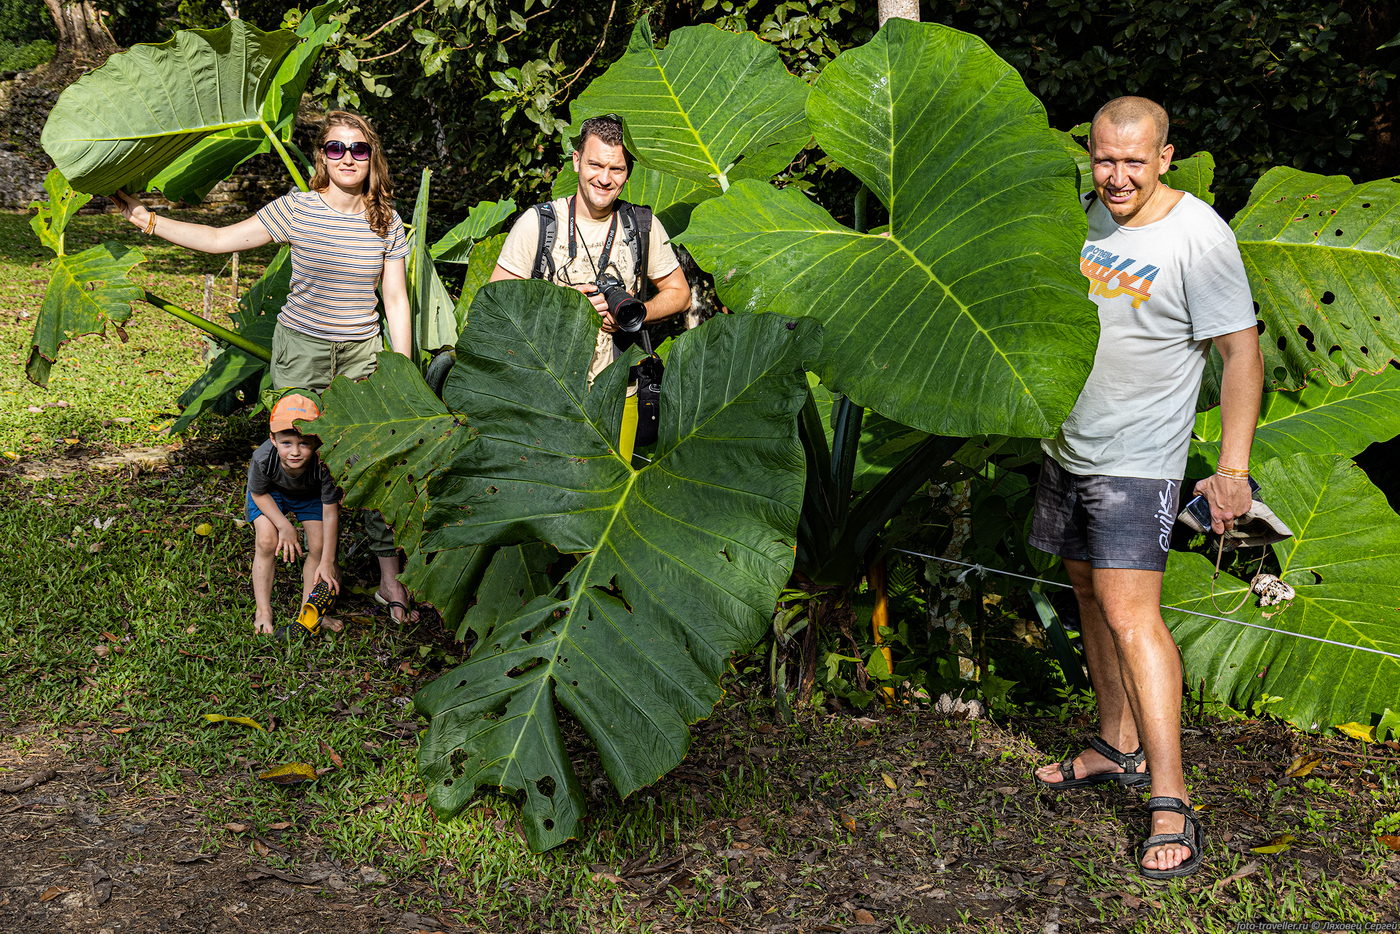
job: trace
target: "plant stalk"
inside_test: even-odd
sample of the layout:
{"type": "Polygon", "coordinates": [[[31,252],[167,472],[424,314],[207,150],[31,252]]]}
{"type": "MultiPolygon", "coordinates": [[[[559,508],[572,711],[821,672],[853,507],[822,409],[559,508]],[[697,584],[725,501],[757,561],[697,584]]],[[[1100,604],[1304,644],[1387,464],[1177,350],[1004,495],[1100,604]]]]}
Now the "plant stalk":
{"type": "Polygon", "coordinates": [[[294,182],[301,191],[308,191],[308,185],[304,177],[293,160],[290,154],[278,136],[265,121],[260,120],[259,124],[291,175],[294,182]]]}
{"type": "Polygon", "coordinates": [[[192,325],[215,338],[267,363],[270,363],[271,353],[269,349],[229,329],[223,327],[181,307],[147,290],[143,295],[146,302],[192,325]]]}
{"type": "MultiPolygon", "coordinates": [[[[875,599],[872,615],[872,627],[875,646],[883,657],[892,680],[893,670],[893,659],[891,647],[885,642],[881,630],[889,626],[888,594],[885,562],[884,558],[878,558],[869,568],[868,577],[875,599]]],[[[892,684],[886,684],[879,690],[886,708],[894,704],[894,690],[892,684]]]]}

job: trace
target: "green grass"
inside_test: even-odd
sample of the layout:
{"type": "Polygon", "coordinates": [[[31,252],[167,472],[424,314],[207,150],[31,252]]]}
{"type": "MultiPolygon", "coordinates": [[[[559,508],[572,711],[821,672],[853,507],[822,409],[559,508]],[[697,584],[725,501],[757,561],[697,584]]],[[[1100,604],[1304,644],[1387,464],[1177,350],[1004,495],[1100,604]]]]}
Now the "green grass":
{"type": "MultiPolygon", "coordinates": [[[[130,339],[124,343],[110,326],[105,334],[80,337],[63,346],[47,389],[39,389],[27,380],[24,369],[32,344],[32,333],[47,285],[50,254],[31,233],[28,214],[0,213],[0,380],[0,451],[23,457],[48,454],[77,445],[126,446],[170,443],[163,430],[176,412],[175,400],[202,370],[205,341],[194,328],[146,304],[136,302],[132,316],[123,327],[130,339]]],[[[69,225],[65,246],[71,254],[108,240],[138,246],[148,257],[131,275],[138,284],[192,311],[202,311],[204,275],[216,275],[214,315],[223,324],[234,307],[227,257],[195,253],[143,235],[117,215],[79,215],[69,225]]],[[[240,282],[245,291],[275,253],[269,246],[240,256],[240,282]]],[[[230,220],[199,212],[175,212],[180,219],[226,225],[230,220]]]]}
{"type": "MultiPolygon", "coordinates": [[[[459,649],[426,624],[408,631],[368,612],[363,596],[348,598],[345,634],[285,647],[251,635],[251,531],[241,523],[243,454],[266,430],[259,422],[211,418],[199,428],[209,446],[193,445],[167,469],[128,477],[84,471],[26,481],[0,460],[0,550],[12,559],[0,593],[0,715],[46,725],[48,732],[0,739],[17,749],[48,742],[111,769],[131,791],[184,794],[205,819],[205,849],[244,838],[221,827],[235,821],[261,833],[286,821],[292,840],[411,883],[411,904],[483,930],[709,930],[789,919],[808,928],[854,924],[851,912],[822,902],[829,887],[890,888],[889,877],[948,888],[962,913],[934,926],[905,909],[879,918],[886,930],[1021,932],[1038,929],[1054,904],[1088,905],[1063,930],[1076,931],[1083,912],[1110,931],[1232,931],[1239,920],[1375,921],[1393,893],[1376,833],[1400,828],[1400,780],[1392,763],[1362,780],[1341,768],[1287,784],[1271,774],[1223,784],[1217,767],[1188,776],[1199,799],[1210,803],[1211,863],[1197,879],[1156,886],[1138,879],[1125,852],[1142,824],[1141,808],[1128,798],[1067,798],[1051,812],[1025,787],[1030,764],[1052,757],[995,723],[940,723],[925,712],[880,718],[878,728],[811,712],[780,728],[770,707],[743,696],[753,668],[734,676],[729,704],[678,772],[622,803],[602,781],[595,754],[578,757],[590,811],[581,839],[544,854],[530,854],[517,831],[519,806],[501,795],[481,795],[454,820],[437,820],[425,804],[415,762],[420,721],[408,698],[459,649]],[[658,863],[684,853],[689,880],[641,896],[607,877],[628,862],[658,863]],[[1061,895],[1026,894],[1024,904],[992,919],[968,893],[1009,889],[1052,869],[1067,881],[1061,895]],[[1223,840],[1221,830],[1246,812],[1254,824],[1300,837],[1293,852],[1258,857],[1247,850],[1268,838],[1223,840]],[[313,783],[283,789],[255,778],[265,768],[295,761],[329,769],[313,783]],[[781,878],[763,862],[735,870],[720,852],[757,840],[785,870],[781,878]],[[252,717],[268,730],[204,721],[205,713],[252,717]],[[1255,872],[1216,886],[1251,862],[1255,872]],[[747,899],[767,898],[761,920],[747,899]]],[[[38,464],[70,450],[63,439],[77,436],[88,451],[172,440],[150,429],[200,367],[201,341],[188,327],[141,305],[129,325],[130,342],[86,336],[68,345],[47,392],[23,380],[23,362],[44,279],[43,258],[20,215],[0,217],[0,404],[0,447],[38,464]]],[[[79,217],[69,238],[75,250],[113,236],[150,248],[147,287],[197,308],[204,275],[224,262],[148,241],[113,217],[79,217]]],[[[1227,750],[1250,721],[1206,717],[1193,724],[1227,750]]],[[[275,604],[281,622],[289,619],[299,592],[293,571],[279,567],[275,604]]],[[[371,562],[358,552],[346,562],[350,583],[368,584],[371,562]]],[[[1082,698],[1070,697],[1061,712],[1077,724],[1085,720],[1082,698]]]]}

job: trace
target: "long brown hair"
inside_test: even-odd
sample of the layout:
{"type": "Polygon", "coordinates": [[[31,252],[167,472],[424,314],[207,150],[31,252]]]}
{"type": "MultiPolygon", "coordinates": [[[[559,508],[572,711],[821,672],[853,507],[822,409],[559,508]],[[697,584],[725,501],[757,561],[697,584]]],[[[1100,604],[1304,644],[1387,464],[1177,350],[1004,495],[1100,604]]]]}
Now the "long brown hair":
{"type": "Polygon", "coordinates": [[[326,116],[320,132],[314,154],[315,170],[309,186],[314,191],[325,191],[330,185],[330,177],[323,148],[332,127],[343,126],[359,131],[371,146],[368,175],[364,192],[367,223],[378,237],[387,237],[393,214],[392,183],[382,145],[378,136],[365,118],[349,111],[330,111],[326,116]]]}

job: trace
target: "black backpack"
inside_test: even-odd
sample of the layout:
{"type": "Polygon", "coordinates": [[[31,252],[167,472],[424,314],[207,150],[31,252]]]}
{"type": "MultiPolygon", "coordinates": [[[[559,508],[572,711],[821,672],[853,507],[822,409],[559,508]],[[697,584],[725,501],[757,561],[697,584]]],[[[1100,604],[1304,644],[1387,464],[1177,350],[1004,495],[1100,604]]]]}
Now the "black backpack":
{"type": "MultiPolygon", "coordinates": [[[[642,326],[638,338],[647,356],[629,370],[629,381],[637,384],[638,425],[634,445],[638,448],[655,444],[659,421],[659,404],[664,364],[654,351],[647,326],[642,326]]],[[[632,248],[639,286],[637,298],[644,300],[650,297],[651,283],[646,273],[653,212],[649,207],[618,200],[615,207],[624,233],[624,241],[632,248]]],[[[539,236],[532,278],[551,280],[556,270],[552,253],[558,234],[558,217],[552,201],[533,205],[539,219],[539,236]]]]}

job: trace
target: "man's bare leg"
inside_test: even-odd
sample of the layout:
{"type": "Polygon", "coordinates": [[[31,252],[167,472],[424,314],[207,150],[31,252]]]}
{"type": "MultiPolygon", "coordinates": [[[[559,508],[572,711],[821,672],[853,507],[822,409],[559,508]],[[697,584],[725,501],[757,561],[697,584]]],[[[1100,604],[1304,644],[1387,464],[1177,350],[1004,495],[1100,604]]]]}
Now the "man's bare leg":
{"type": "MultiPolygon", "coordinates": [[[[1180,717],[1182,672],[1178,650],[1160,614],[1162,572],[1124,569],[1097,569],[1092,572],[1095,596],[1115,646],[1122,687],[1147,756],[1152,777],[1151,790],[1152,796],[1168,796],[1187,801],[1180,745],[1180,717]]],[[[1142,860],[1145,868],[1163,870],[1173,868],[1192,856],[1190,847],[1172,844],[1150,848],[1142,860]]],[[[1182,832],[1186,818],[1174,812],[1155,812],[1151,834],[1182,832]]]]}
{"type": "MultiPolygon", "coordinates": [[[[1065,559],[1064,564],[1074,588],[1081,619],[1080,629],[1087,663],[1099,710],[1099,734],[1103,740],[1124,753],[1133,753],[1139,746],[1138,731],[1130,708],[1120,669],[1117,648],[1094,591],[1093,570],[1088,562],[1065,559]]],[[[1080,777],[1120,771],[1119,766],[1092,749],[1085,749],[1074,761],[1075,774],[1080,777]]],[[[1036,775],[1047,784],[1056,784],[1064,778],[1057,762],[1036,769],[1036,775]]]]}

